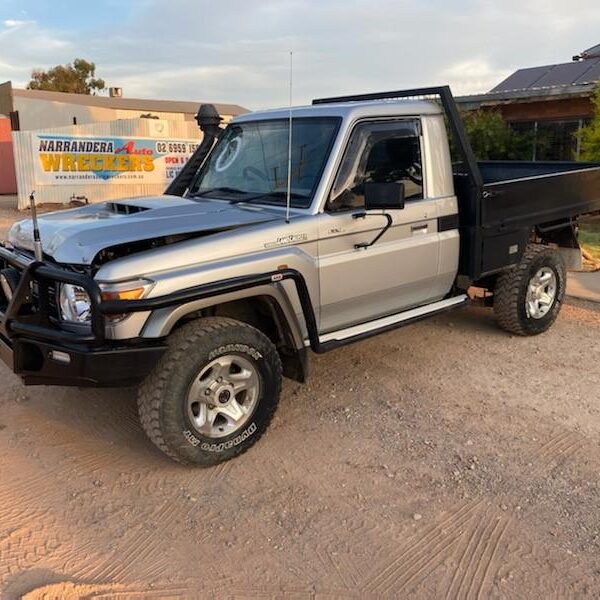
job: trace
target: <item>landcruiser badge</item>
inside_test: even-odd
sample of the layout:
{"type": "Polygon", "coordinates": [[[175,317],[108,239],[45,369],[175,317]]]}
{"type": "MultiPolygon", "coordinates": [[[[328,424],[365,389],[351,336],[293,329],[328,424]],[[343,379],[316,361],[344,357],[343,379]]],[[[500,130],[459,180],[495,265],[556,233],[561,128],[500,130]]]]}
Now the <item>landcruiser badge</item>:
{"type": "Polygon", "coordinates": [[[266,249],[270,248],[288,245],[308,241],[308,234],[304,233],[297,234],[291,234],[277,238],[274,242],[268,242],[263,245],[266,249]]]}

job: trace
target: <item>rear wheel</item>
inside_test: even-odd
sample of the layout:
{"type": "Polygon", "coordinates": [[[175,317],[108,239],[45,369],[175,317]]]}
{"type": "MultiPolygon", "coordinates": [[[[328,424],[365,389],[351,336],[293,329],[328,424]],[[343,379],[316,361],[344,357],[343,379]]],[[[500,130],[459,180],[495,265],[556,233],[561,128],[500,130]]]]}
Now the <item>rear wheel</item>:
{"type": "Polygon", "coordinates": [[[173,334],[169,341],[169,348],[155,370],[140,387],[138,398],[140,418],[145,431],[156,446],[173,459],[181,463],[210,466],[237,456],[252,446],[265,431],[271,420],[278,403],[282,379],[280,359],[276,349],[268,338],[258,330],[244,323],[226,318],[204,318],[186,325],[173,334]]]}
{"type": "Polygon", "coordinates": [[[498,277],[494,293],[494,310],[498,324],[507,331],[520,335],[535,335],[546,331],[555,321],[560,311],[566,288],[566,269],[560,254],[555,250],[546,246],[531,244],[527,248],[519,264],[498,277]]]}

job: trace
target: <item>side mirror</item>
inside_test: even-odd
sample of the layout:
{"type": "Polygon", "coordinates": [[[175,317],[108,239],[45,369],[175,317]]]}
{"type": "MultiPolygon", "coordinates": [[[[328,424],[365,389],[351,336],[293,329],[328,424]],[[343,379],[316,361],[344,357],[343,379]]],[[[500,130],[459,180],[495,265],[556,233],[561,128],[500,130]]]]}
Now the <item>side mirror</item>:
{"type": "Polygon", "coordinates": [[[368,182],[364,184],[365,210],[376,209],[403,209],[405,205],[405,188],[403,183],[393,182],[386,183],[368,182]]]}

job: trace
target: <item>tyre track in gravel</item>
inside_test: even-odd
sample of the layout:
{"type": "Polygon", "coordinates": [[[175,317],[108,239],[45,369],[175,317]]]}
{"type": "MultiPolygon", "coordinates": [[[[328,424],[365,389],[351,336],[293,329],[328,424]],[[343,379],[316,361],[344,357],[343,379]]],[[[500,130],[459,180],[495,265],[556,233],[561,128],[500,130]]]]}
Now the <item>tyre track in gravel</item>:
{"type": "MultiPolygon", "coordinates": [[[[95,540],[86,532],[85,523],[78,511],[64,511],[66,489],[57,483],[61,478],[45,471],[32,471],[31,465],[25,462],[22,469],[23,474],[16,477],[3,478],[0,490],[0,589],[8,581],[22,573],[30,571],[42,564],[61,570],[76,573],[82,566],[81,560],[84,556],[93,563],[97,558],[95,540]]],[[[14,462],[23,462],[21,457],[13,455],[14,462]]]]}
{"type": "Polygon", "coordinates": [[[392,559],[385,562],[379,561],[364,587],[365,591],[376,596],[389,597],[405,594],[423,582],[436,569],[449,561],[456,563],[454,574],[448,585],[447,598],[467,597],[473,588],[479,593],[489,585],[490,579],[498,565],[498,556],[502,551],[501,544],[510,520],[485,507],[482,500],[476,500],[456,507],[444,514],[438,521],[412,536],[393,552],[392,559]]]}
{"type": "MultiPolygon", "coordinates": [[[[36,398],[28,401],[26,405],[22,407],[20,415],[13,421],[13,427],[28,432],[22,443],[36,448],[38,440],[43,440],[45,452],[44,461],[49,475],[56,471],[64,471],[66,466],[76,470],[75,475],[90,476],[106,473],[107,465],[111,471],[139,467],[139,457],[133,457],[129,447],[131,440],[135,438],[125,419],[108,420],[105,414],[99,420],[94,414],[90,415],[90,408],[83,399],[75,410],[69,411],[65,419],[63,408],[60,415],[54,414],[51,410],[61,405],[56,401],[50,404],[44,403],[43,399],[36,398]],[[53,454],[61,460],[56,460],[53,454]]],[[[141,437],[141,430],[138,425],[137,429],[141,437]]]]}
{"type": "Polygon", "coordinates": [[[542,477],[548,474],[548,472],[560,465],[573,460],[582,455],[584,449],[590,442],[584,435],[574,431],[568,431],[556,434],[540,447],[533,449],[528,458],[528,464],[531,463],[532,467],[530,472],[532,477],[542,477]]]}
{"type": "Polygon", "coordinates": [[[510,519],[502,515],[496,514],[482,514],[479,522],[474,525],[469,534],[463,537],[463,548],[457,551],[459,558],[446,594],[446,600],[473,598],[478,600],[488,597],[488,587],[498,571],[507,548],[503,543],[503,539],[511,523],[510,519]]]}
{"type": "MultiPolygon", "coordinates": [[[[196,500],[192,501],[182,498],[179,494],[174,497],[167,497],[163,494],[155,494],[156,504],[138,512],[134,517],[128,514],[128,526],[114,546],[113,551],[99,556],[82,570],[77,571],[77,576],[83,580],[96,582],[109,581],[119,582],[140,580],[145,581],[153,581],[171,572],[173,563],[182,558],[188,543],[189,534],[183,537],[178,544],[169,545],[166,540],[172,539],[174,531],[182,530],[191,515],[195,515],[196,529],[206,532],[202,535],[195,537],[194,542],[199,548],[209,540],[210,525],[220,518],[221,514],[210,507],[200,507],[196,500]]],[[[118,517],[118,513],[113,513],[109,516],[113,522],[118,517]]],[[[205,472],[207,483],[211,476],[209,472],[205,472]]]]}
{"type": "Polygon", "coordinates": [[[14,509],[10,510],[0,510],[0,584],[24,570],[30,569],[44,559],[54,555],[67,540],[56,533],[49,510],[30,510],[25,508],[14,509]]]}
{"type": "Polygon", "coordinates": [[[39,474],[35,477],[21,479],[3,475],[2,481],[3,485],[0,489],[0,583],[21,571],[35,566],[38,562],[59,550],[67,541],[68,537],[58,531],[56,527],[56,517],[52,506],[55,494],[44,494],[49,482],[46,474],[39,474]]]}
{"type": "Polygon", "coordinates": [[[546,547],[532,540],[526,540],[521,537],[514,536],[509,539],[505,560],[500,578],[501,585],[514,579],[518,574],[520,583],[523,591],[514,597],[529,600],[533,596],[544,600],[549,599],[568,599],[579,600],[583,598],[590,598],[595,600],[599,596],[591,591],[590,581],[594,579],[594,574],[586,568],[568,556],[549,556],[546,547]]]}
{"type": "MultiPolygon", "coordinates": [[[[31,465],[26,465],[23,470],[30,476],[21,480],[4,480],[0,495],[0,550],[2,559],[0,563],[0,583],[21,571],[31,570],[42,559],[50,559],[52,564],[69,567],[69,572],[82,580],[99,582],[110,580],[146,578],[150,580],[158,573],[164,571],[166,564],[160,549],[161,540],[154,537],[154,529],[137,527],[129,528],[123,539],[119,541],[119,552],[99,553],[94,548],[93,540],[80,532],[88,530],[89,521],[105,518],[106,508],[103,503],[98,504],[98,490],[93,487],[95,493],[81,492],[69,501],[68,520],[64,520],[64,515],[59,508],[64,505],[68,479],[64,480],[64,488],[57,484],[63,472],[59,469],[49,469],[31,477],[31,465]],[[86,561],[76,560],[83,555],[87,557],[86,561]],[[2,565],[8,565],[3,572],[2,565]]],[[[109,515],[112,521],[125,514],[126,508],[109,515]]],[[[77,465],[85,474],[85,461],[77,465]]]]}

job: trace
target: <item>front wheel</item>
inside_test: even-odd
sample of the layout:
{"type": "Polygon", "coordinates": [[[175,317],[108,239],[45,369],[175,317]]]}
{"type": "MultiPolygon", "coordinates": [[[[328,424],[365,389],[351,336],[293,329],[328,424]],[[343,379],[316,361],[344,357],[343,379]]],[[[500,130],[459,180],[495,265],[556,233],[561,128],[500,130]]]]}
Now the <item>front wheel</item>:
{"type": "Polygon", "coordinates": [[[494,311],[498,324],[504,329],[514,334],[527,336],[539,334],[547,330],[555,321],[560,311],[564,298],[566,286],[566,268],[561,256],[556,250],[543,245],[531,244],[527,248],[519,264],[498,277],[494,292],[494,311]]]}
{"type": "Polygon", "coordinates": [[[232,319],[215,317],[200,319],[184,326],[173,334],[169,340],[169,348],[154,371],[141,385],[138,396],[138,406],[142,426],[154,444],[171,458],[181,463],[211,466],[239,455],[253,445],[265,431],[271,420],[277,406],[281,389],[282,371],[280,359],[275,347],[263,333],[247,324],[232,319]]]}

